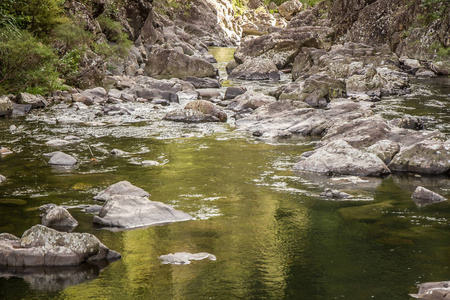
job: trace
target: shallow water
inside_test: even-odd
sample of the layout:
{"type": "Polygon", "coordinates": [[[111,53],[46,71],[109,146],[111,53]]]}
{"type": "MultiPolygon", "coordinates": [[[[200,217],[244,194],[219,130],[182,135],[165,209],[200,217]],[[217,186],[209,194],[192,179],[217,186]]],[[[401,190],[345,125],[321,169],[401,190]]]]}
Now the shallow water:
{"type": "MultiPolygon", "coordinates": [[[[52,202],[60,205],[97,204],[92,198],[97,192],[120,180],[127,180],[149,192],[152,200],[172,205],[195,216],[196,220],[129,231],[115,232],[92,228],[92,215],[73,208],[70,213],[81,223],[74,231],[94,233],[106,246],[122,254],[123,258],[101,270],[97,267],[83,266],[77,269],[40,270],[11,274],[12,270],[0,270],[0,299],[335,299],[408,299],[408,293],[416,292],[415,283],[449,280],[450,234],[450,204],[444,203],[420,208],[409,198],[416,186],[422,185],[450,198],[450,177],[418,177],[413,174],[395,175],[382,179],[348,177],[343,179],[293,174],[291,168],[301,153],[314,148],[315,140],[285,141],[281,143],[265,143],[233,131],[233,124],[215,124],[185,125],[160,121],[165,109],[133,103],[134,112],[117,123],[117,118],[95,118],[95,111],[80,111],[62,104],[45,111],[35,111],[27,117],[4,119],[0,121],[1,143],[16,153],[0,158],[0,172],[9,179],[0,186],[0,232],[8,232],[20,236],[23,231],[40,222],[38,206],[52,202]],[[158,256],[175,252],[206,252],[216,255],[217,261],[198,261],[182,266],[162,264],[158,256]],[[80,164],[74,169],[59,169],[49,166],[43,153],[60,150],[78,157],[80,164]],[[338,188],[353,195],[353,201],[327,201],[318,196],[325,187],[338,188]],[[69,135],[80,137],[82,141],[60,148],[46,146],[45,141],[69,135]],[[99,126],[55,123],[62,116],[76,117],[84,122],[100,120],[106,124],[99,126]],[[131,153],[126,157],[113,157],[108,154],[114,147],[131,153]],[[163,165],[146,167],[139,164],[145,160],[156,160],[163,165]]],[[[378,103],[379,110],[388,117],[396,117],[399,111],[432,118],[431,126],[449,133],[448,81],[443,83],[418,82],[413,84],[414,95],[394,98],[378,103]]],[[[243,84],[256,89],[262,86],[234,81],[233,85],[243,84]]],[[[275,88],[267,82],[263,88],[275,88]]]]}

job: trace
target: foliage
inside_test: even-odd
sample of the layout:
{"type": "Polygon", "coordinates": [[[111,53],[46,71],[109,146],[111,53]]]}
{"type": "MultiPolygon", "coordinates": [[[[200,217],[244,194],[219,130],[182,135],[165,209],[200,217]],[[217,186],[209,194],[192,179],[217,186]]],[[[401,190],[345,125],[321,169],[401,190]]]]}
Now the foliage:
{"type": "Polygon", "coordinates": [[[128,39],[128,35],[122,30],[122,26],[119,22],[115,21],[108,17],[101,15],[97,19],[103,32],[108,40],[116,44],[105,43],[107,42],[94,44],[94,49],[100,52],[99,54],[105,58],[112,57],[116,55],[119,57],[124,57],[128,54],[129,50],[133,43],[128,39]]]}
{"type": "Polygon", "coordinates": [[[17,25],[20,29],[26,29],[35,34],[41,36],[51,31],[56,25],[61,23],[64,21],[63,12],[63,8],[64,0],[2,0],[0,3],[0,15],[6,15],[12,17],[17,25]]]}
{"type": "Polygon", "coordinates": [[[84,30],[81,26],[72,22],[68,22],[58,25],[53,29],[48,38],[49,42],[57,49],[59,54],[63,56],[69,52],[76,49],[80,49],[92,43],[93,39],[93,34],[89,32],[84,30]]]}
{"type": "Polygon", "coordinates": [[[13,31],[3,28],[0,31],[0,94],[14,93],[20,91],[30,91],[34,93],[46,93],[52,90],[61,89],[62,85],[54,66],[58,58],[51,48],[43,44],[27,31],[13,31]]]}

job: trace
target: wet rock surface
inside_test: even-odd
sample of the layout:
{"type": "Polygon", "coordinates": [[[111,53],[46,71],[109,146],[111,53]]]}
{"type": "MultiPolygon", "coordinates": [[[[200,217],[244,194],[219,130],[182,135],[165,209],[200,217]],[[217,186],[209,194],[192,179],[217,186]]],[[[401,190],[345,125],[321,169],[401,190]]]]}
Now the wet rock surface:
{"type": "Polygon", "coordinates": [[[422,300],[433,300],[448,299],[448,296],[450,292],[450,282],[448,281],[443,281],[441,282],[430,282],[426,283],[418,284],[419,289],[417,294],[411,294],[409,295],[413,297],[422,300]]]}
{"type": "Polygon", "coordinates": [[[447,199],[440,195],[434,192],[423,187],[420,186],[416,188],[416,189],[412,195],[413,196],[411,196],[418,206],[425,206],[440,202],[447,201],[447,199]]]}
{"type": "Polygon", "coordinates": [[[173,254],[171,253],[166,255],[162,255],[158,258],[161,259],[163,264],[167,264],[184,265],[189,264],[194,260],[201,260],[208,259],[213,261],[217,260],[215,256],[211,254],[202,252],[203,253],[195,253],[193,254],[185,252],[177,252],[173,254]]]}

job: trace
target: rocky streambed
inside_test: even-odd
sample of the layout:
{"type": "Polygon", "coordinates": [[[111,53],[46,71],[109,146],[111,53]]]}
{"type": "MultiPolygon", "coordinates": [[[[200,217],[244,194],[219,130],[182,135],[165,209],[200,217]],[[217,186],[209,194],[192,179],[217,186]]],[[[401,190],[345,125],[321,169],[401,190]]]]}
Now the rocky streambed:
{"type": "MultiPolygon", "coordinates": [[[[381,59],[374,72],[356,73],[346,69],[354,94],[342,91],[342,82],[332,78],[337,69],[324,57],[302,70],[306,73],[318,67],[326,71],[320,76],[293,73],[304,78],[292,83],[290,74],[281,74],[278,82],[268,75],[267,81],[224,80],[220,89],[218,81],[197,78],[157,80],[144,76],[116,78],[116,87],[107,91],[101,88],[53,95],[52,99],[37,99],[36,104],[18,103],[13,105],[14,116],[1,120],[3,154],[0,160],[0,173],[6,177],[0,186],[0,230],[20,237],[24,231],[41,222],[39,207],[51,203],[66,207],[79,225],[72,231],[92,234],[123,257],[106,268],[104,264],[74,267],[73,277],[57,270],[57,266],[41,266],[41,269],[12,266],[0,269],[0,296],[8,298],[32,297],[69,298],[73,295],[113,297],[154,297],[166,299],[223,295],[227,299],[253,296],[271,298],[310,297],[362,299],[373,298],[404,299],[405,295],[416,292],[415,283],[444,280],[450,276],[446,263],[450,218],[447,200],[428,206],[410,197],[417,187],[422,186],[448,199],[450,189],[449,168],[449,79],[413,80],[407,86],[403,84],[408,77],[381,59]],[[166,213],[169,206],[181,214],[182,222],[150,227],[153,223],[131,224],[117,221],[122,211],[114,204],[123,201],[157,206],[166,213]],[[138,189],[105,199],[112,215],[98,210],[105,204],[96,199],[107,187],[125,180],[138,189]],[[215,261],[197,261],[185,266],[162,264],[159,257],[186,252],[194,257],[215,257],[215,261]],[[114,224],[139,229],[112,231],[101,228],[114,224]],[[380,79],[374,86],[360,86],[369,76],[380,79]],[[386,79],[390,82],[389,91],[383,89],[386,79]],[[62,152],[71,157],[56,156],[55,152],[62,152]],[[47,280],[38,282],[43,275],[47,280]]],[[[363,47],[334,48],[347,65],[365,68],[365,63],[347,61],[357,51],[361,57],[374,52],[363,47]]],[[[225,64],[232,59],[233,50],[217,48],[212,50],[219,62],[219,71],[225,79],[225,64]]],[[[311,50],[303,54],[313,63],[318,54],[311,50]]],[[[186,259],[171,258],[174,262],[186,264],[186,259]]]]}

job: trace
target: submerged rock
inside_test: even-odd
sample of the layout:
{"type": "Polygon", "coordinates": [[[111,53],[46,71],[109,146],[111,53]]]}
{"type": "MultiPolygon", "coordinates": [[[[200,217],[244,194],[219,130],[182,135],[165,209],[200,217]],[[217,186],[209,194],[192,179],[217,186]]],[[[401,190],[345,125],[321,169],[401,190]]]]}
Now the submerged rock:
{"type": "Polygon", "coordinates": [[[49,161],[48,164],[52,165],[71,166],[72,166],[78,163],[77,159],[69,155],[62,152],[53,152],[49,161]]]}
{"type": "Polygon", "coordinates": [[[127,181],[121,181],[110,186],[104,190],[99,192],[96,196],[93,197],[94,200],[102,201],[106,201],[111,200],[112,196],[119,195],[134,196],[139,197],[143,197],[147,198],[150,197],[150,194],[142,189],[133,185],[127,181]]]}
{"type": "Polygon", "coordinates": [[[26,267],[35,266],[63,266],[78,265],[87,262],[94,262],[104,260],[113,260],[121,258],[120,254],[109,249],[104,245],[93,235],[86,233],[66,233],[60,232],[42,225],[36,225],[25,231],[21,238],[5,233],[0,234],[0,266],[26,267]]]}
{"type": "Polygon", "coordinates": [[[412,198],[418,206],[425,206],[436,203],[447,201],[447,199],[440,195],[436,193],[421,186],[418,186],[412,195],[412,198]]]}
{"type": "Polygon", "coordinates": [[[339,199],[346,199],[352,197],[348,193],[342,192],[341,191],[328,188],[326,188],[323,193],[320,194],[321,197],[339,199]]]}
{"type": "Polygon", "coordinates": [[[346,142],[342,140],[336,140],[314,151],[314,153],[307,157],[303,157],[299,162],[294,165],[294,170],[299,171],[331,175],[345,175],[368,176],[382,176],[390,173],[390,171],[384,163],[376,156],[370,153],[366,153],[352,147],[346,142]]]}
{"type": "Polygon", "coordinates": [[[94,216],[93,222],[101,226],[113,227],[125,229],[142,227],[176,222],[183,221],[192,220],[193,217],[168,205],[158,202],[151,201],[145,197],[120,195],[116,195],[111,197],[105,204],[97,216],[94,216]]]}
{"type": "Polygon", "coordinates": [[[41,215],[42,219],[41,221],[42,225],[61,231],[69,232],[73,230],[78,224],[77,220],[64,208],[53,204],[48,204],[40,207],[46,211],[41,215]]]}
{"type": "Polygon", "coordinates": [[[183,252],[177,252],[173,254],[171,253],[166,255],[162,255],[158,258],[162,260],[163,260],[162,264],[172,264],[181,265],[190,264],[192,260],[199,260],[208,259],[214,261],[216,260],[216,257],[213,255],[205,252],[192,254],[191,253],[183,252]]]}

